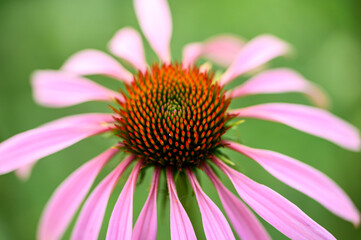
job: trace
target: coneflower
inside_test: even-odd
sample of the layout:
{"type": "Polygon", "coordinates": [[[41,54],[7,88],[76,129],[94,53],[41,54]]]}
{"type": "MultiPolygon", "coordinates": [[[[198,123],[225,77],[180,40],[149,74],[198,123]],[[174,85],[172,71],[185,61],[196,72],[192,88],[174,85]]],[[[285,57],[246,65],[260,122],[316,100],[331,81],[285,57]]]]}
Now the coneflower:
{"type": "Polygon", "coordinates": [[[116,136],[118,143],[79,168],[60,185],[45,208],[38,230],[38,240],[60,239],[89,192],[96,177],[103,168],[118,152],[123,151],[129,154],[92,191],[82,207],[72,234],[72,239],[81,240],[98,239],[109,197],[125,170],[130,166],[134,166],[115,204],[108,226],[106,239],[157,239],[157,199],[160,174],[165,173],[169,193],[170,209],[171,239],[196,239],[195,231],[178,197],[174,178],[175,174],[182,173],[187,177],[197,199],[207,240],[234,239],[234,235],[226,218],[221,211],[203,191],[196,177],[196,171],[203,170],[210,179],[218,193],[229,221],[241,239],[271,239],[249,207],[290,239],[335,239],[331,234],[304,213],[295,205],[271,189],[250,179],[232,168],[222,156],[222,150],[227,148],[253,159],[274,177],[314,199],[336,215],[356,225],[360,223],[360,215],[353,203],[339,186],[319,171],[290,157],[272,151],[252,148],[226,139],[224,134],[231,129],[233,119],[254,118],[277,122],[330,141],[344,148],[355,151],[360,150],[360,139],[358,130],[339,118],[320,108],[286,103],[268,103],[237,109],[228,109],[232,99],[257,94],[291,92],[302,92],[318,107],[326,105],[326,98],[320,89],[291,69],[273,69],[258,74],[236,88],[228,90],[224,86],[241,75],[257,68],[274,58],[286,54],[290,47],[285,42],[271,35],[262,35],[246,43],[236,37],[227,35],[218,36],[201,43],[191,43],[184,48],[182,62],[173,62],[169,50],[172,28],[170,11],[166,0],[134,0],[135,8],[142,31],[161,61],[146,65],[141,38],[137,31],[128,27],[118,31],[109,44],[110,52],[128,62],[137,70],[133,75],[110,56],[97,50],[84,50],[74,55],[57,71],[37,71],[32,78],[35,100],[42,105],[53,107],[65,107],[88,101],[109,101],[112,105],[113,114],[98,113],[84,114],[63,118],[17,135],[0,144],[0,174],[16,171],[21,175],[27,174],[36,161],[89,137],[107,132],[116,136]],[[145,168],[154,170],[149,195],[134,227],[133,225],[133,196],[139,174],[145,168]],[[105,75],[122,81],[127,89],[123,92],[112,91],[82,76],[95,74],[105,75]],[[208,65],[198,66],[195,61],[202,57],[228,68],[222,76],[215,75],[208,65]],[[240,198],[227,189],[216,174],[215,169],[222,171],[232,182],[240,198]]]}

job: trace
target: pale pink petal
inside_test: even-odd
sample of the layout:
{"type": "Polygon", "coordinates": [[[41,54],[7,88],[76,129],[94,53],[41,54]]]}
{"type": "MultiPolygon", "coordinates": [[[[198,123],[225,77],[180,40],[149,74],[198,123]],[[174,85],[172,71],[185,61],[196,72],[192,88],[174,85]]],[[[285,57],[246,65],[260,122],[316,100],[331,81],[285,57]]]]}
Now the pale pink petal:
{"type": "Polygon", "coordinates": [[[256,240],[260,239],[265,240],[271,239],[267,232],[257,218],[239,198],[238,198],[225,187],[217,177],[208,165],[204,165],[204,169],[206,173],[209,177],[213,183],[219,195],[224,208],[233,227],[240,237],[242,239],[252,240],[256,240]]]}
{"type": "Polygon", "coordinates": [[[68,177],[56,190],[47,205],[41,219],[38,231],[38,240],[53,240],[60,239],[89,190],[98,174],[103,167],[119,150],[118,148],[111,148],[82,166],[68,177]]]}
{"type": "Polygon", "coordinates": [[[244,73],[254,69],[264,64],[274,58],[283,55],[288,52],[289,46],[283,41],[273,36],[269,35],[262,35],[255,38],[246,44],[240,51],[232,64],[224,74],[220,80],[220,84],[223,85],[229,82],[240,75],[244,73]]]}
{"type": "Polygon", "coordinates": [[[207,40],[202,43],[191,43],[185,46],[183,50],[183,66],[188,67],[194,64],[199,58],[203,57],[212,61],[222,66],[227,67],[233,62],[243,46],[244,46],[244,41],[236,36],[230,35],[219,35],[207,40]]]}
{"type": "Polygon", "coordinates": [[[15,173],[18,178],[24,181],[28,180],[31,174],[33,168],[35,164],[35,162],[32,162],[15,170],[15,173]]]}
{"type": "Polygon", "coordinates": [[[171,240],[181,240],[185,239],[190,240],[195,240],[197,239],[193,228],[190,220],[179,199],[177,195],[176,187],[174,182],[172,170],[169,167],[167,170],[167,179],[168,187],[170,202],[170,213],[171,235],[171,240]]]}
{"type": "Polygon", "coordinates": [[[149,195],[145,204],[139,216],[134,228],[132,236],[132,240],[143,240],[141,239],[155,240],[157,236],[157,195],[159,179],[160,172],[160,168],[156,167],[154,173],[150,190],[149,195]]]}
{"type": "Polygon", "coordinates": [[[350,150],[356,151],[360,150],[360,136],[358,130],[354,127],[341,119],[324,110],[303,105],[280,103],[271,103],[267,104],[262,104],[240,109],[230,111],[230,113],[235,114],[239,117],[262,119],[282,123],[294,128],[330,141],[340,146],[350,150]]]}
{"type": "Polygon", "coordinates": [[[195,64],[197,60],[203,56],[204,52],[204,44],[200,42],[196,42],[194,43],[190,43],[186,45],[183,49],[182,63],[185,68],[189,67],[195,64]]]}
{"type": "Polygon", "coordinates": [[[157,54],[162,61],[166,63],[170,63],[170,42],[172,31],[172,22],[170,10],[168,5],[167,0],[134,0],[134,4],[137,17],[141,28],[143,32],[150,44],[153,49],[157,54]]]}
{"type": "Polygon", "coordinates": [[[136,184],[142,162],[139,160],[129,177],[115,205],[109,222],[106,239],[116,240],[131,239],[132,234],[133,212],[133,197],[136,184]]]}
{"type": "Polygon", "coordinates": [[[144,73],[146,71],[147,65],[145,60],[142,40],[140,35],[137,31],[130,27],[126,27],[118,31],[111,40],[109,44],[109,49],[111,53],[127,61],[131,64],[137,69],[144,73]]]}
{"type": "Polygon", "coordinates": [[[251,148],[229,141],[224,141],[228,148],[235,150],[253,159],[266,169],[267,171],[280,180],[294,188],[313,198],[335,214],[357,225],[359,224],[360,220],[359,212],[347,195],[337,184],[326,176],[326,175],[311,167],[290,157],[271,151],[251,148]]]}
{"type": "Polygon", "coordinates": [[[123,101],[124,97],[119,93],[113,91],[101,86],[93,81],[64,72],[58,71],[38,71],[32,76],[33,95],[36,102],[42,105],[50,107],[65,107],[89,101],[110,101],[116,99],[123,101]]]}
{"type": "Polygon", "coordinates": [[[219,160],[218,159],[214,159],[215,164],[229,177],[241,198],[257,213],[264,219],[289,238],[295,240],[328,240],[335,239],[330,233],[310,218],[295,205],[280,195],[269,188],[253,181],[242,174],[232,169],[219,160]]]}
{"type": "Polygon", "coordinates": [[[259,74],[249,80],[243,84],[232,90],[229,95],[230,97],[235,98],[249,95],[260,94],[276,93],[291,92],[300,92],[306,94],[315,105],[326,108],[328,105],[328,100],[326,94],[316,85],[304,79],[301,75],[290,69],[273,69],[259,74]]]}
{"type": "Polygon", "coordinates": [[[199,65],[199,69],[200,73],[208,73],[212,67],[212,64],[208,62],[205,63],[200,66],[199,65]]]}
{"type": "Polygon", "coordinates": [[[63,149],[76,143],[87,137],[105,132],[111,129],[103,123],[108,123],[113,121],[112,115],[108,114],[83,114],[81,115],[73,116],[64,118],[16,135],[5,141],[0,144],[0,174],[4,174],[12,171],[29,164],[39,159],[63,149]]]}
{"type": "Polygon", "coordinates": [[[131,73],[122,67],[122,65],[110,56],[103,52],[96,50],[92,49],[88,49],[79,52],[70,57],[64,64],[61,69],[64,71],[80,75],[103,75],[111,77],[116,79],[121,80],[127,83],[131,83],[133,78],[131,73]]]}
{"type": "Polygon", "coordinates": [[[203,226],[207,239],[211,240],[228,239],[235,239],[231,229],[227,221],[222,213],[219,209],[203,191],[200,186],[192,170],[187,169],[187,174],[193,189],[196,196],[201,213],[203,226]]]}
{"type": "Polygon", "coordinates": [[[77,127],[82,125],[87,127],[88,126],[96,124],[96,125],[100,124],[106,127],[105,123],[110,123],[114,121],[113,116],[114,115],[103,113],[86,113],[88,114],[83,114],[73,115],[68,117],[64,117],[47,123],[41,126],[46,127],[50,127],[50,128],[58,126],[59,127],[66,127],[77,126],[77,127]]]}
{"type": "Polygon", "coordinates": [[[94,240],[98,239],[99,231],[100,231],[107,204],[110,196],[114,188],[125,170],[129,165],[135,158],[134,156],[130,156],[125,159],[95,188],[85,203],[78,218],[74,229],[72,235],[71,240],[94,240]]]}

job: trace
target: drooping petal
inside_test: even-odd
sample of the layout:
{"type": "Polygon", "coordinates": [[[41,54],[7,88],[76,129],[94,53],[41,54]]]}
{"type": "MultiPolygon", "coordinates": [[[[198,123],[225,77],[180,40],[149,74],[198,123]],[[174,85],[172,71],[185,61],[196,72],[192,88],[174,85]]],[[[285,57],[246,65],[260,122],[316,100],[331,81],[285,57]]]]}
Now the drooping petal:
{"type": "Polygon", "coordinates": [[[127,27],[118,31],[111,40],[109,44],[109,49],[111,53],[127,61],[133,65],[137,69],[145,73],[147,66],[145,59],[143,45],[142,40],[140,35],[137,31],[132,28],[127,27]]]}
{"type": "Polygon", "coordinates": [[[182,62],[185,67],[195,64],[198,58],[204,57],[222,66],[227,67],[233,62],[243,46],[244,46],[244,41],[236,36],[230,35],[220,35],[212,38],[202,43],[191,43],[185,46],[183,50],[183,60],[182,62]]]}
{"type": "Polygon", "coordinates": [[[336,144],[344,148],[355,151],[359,151],[361,146],[360,141],[360,136],[357,129],[343,120],[324,110],[302,105],[282,103],[270,103],[268,104],[262,104],[240,109],[229,111],[234,114],[235,114],[239,117],[263,119],[266,120],[282,123],[294,128],[319,137],[323,138],[336,144]]]}
{"type": "Polygon", "coordinates": [[[261,73],[252,78],[243,84],[234,89],[230,93],[230,97],[235,98],[249,95],[260,94],[276,93],[291,92],[300,92],[306,94],[315,105],[326,108],[328,105],[328,100],[326,94],[316,85],[304,79],[301,75],[290,69],[273,69],[261,73]]]}
{"type": "Polygon", "coordinates": [[[33,93],[35,101],[41,105],[51,107],[65,107],[89,101],[110,101],[116,99],[116,98],[123,102],[124,98],[120,93],[118,93],[101,86],[93,81],[64,72],[58,71],[37,71],[32,78],[33,93]]]}
{"type": "Polygon", "coordinates": [[[115,205],[109,222],[106,239],[116,240],[131,239],[132,234],[133,212],[133,197],[136,184],[142,162],[139,160],[129,177],[115,205]]]}
{"type": "Polygon", "coordinates": [[[326,175],[311,167],[290,157],[271,151],[251,148],[229,141],[224,141],[224,143],[227,147],[247,156],[256,161],[275,177],[294,188],[313,198],[335,214],[357,225],[359,224],[360,220],[359,212],[347,195],[337,184],[326,176],[326,175]]]}
{"type": "Polygon", "coordinates": [[[137,17],[141,28],[143,32],[150,44],[153,49],[157,54],[162,61],[166,63],[170,63],[170,42],[172,31],[172,22],[170,10],[168,5],[167,0],[134,0],[134,4],[137,17]]]}
{"type": "Polygon", "coordinates": [[[197,239],[193,228],[190,220],[179,199],[177,195],[176,187],[174,182],[172,170],[169,167],[167,170],[167,179],[168,187],[170,202],[170,213],[171,235],[171,240],[181,240],[185,239],[190,240],[195,240],[197,239]]]}
{"type": "Polygon", "coordinates": [[[240,237],[241,239],[252,240],[256,240],[260,239],[265,240],[270,240],[270,237],[262,225],[258,220],[256,216],[252,213],[244,203],[226,188],[217,177],[208,165],[204,165],[204,169],[206,173],[209,177],[213,183],[219,195],[224,208],[233,227],[240,237]]]}
{"type": "Polygon", "coordinates": [[[111,77],[116,79],[121,80],[127,83],[131,83],[133,78],[132,79],[132,74],[127,71],[121,64],[111,57],[105,53],[94,49],[87,49],[79,52],[70,57],[64,64],[61,69],[66,72],[68,72],[80,75],[103,75],[111,77]]]}
{"type": "Polygon", "coordinates": [[[85,197],[93,183],[96,177],[105,164],[120,150],[117,148],[113,147],[83,165],[66,179],[56,190],[47,205],[42,216],[38,230],[38,240],[53,240],[60,239],[85,197]]]}
{"type": "Polygon", "coordinates": [[[15,173],[18,178],[24,181],[28,180],[31,174],[33,168],[35,164],[35,162],[32,162],[15,170],[15,173]]]}
{"type": "Polygon", "coordinates": [[[4,174],[10,172],[33,162],[46,156],[56,152],[74,144],[85,138],[111,130],[103,123],[108,123],[113,121],[111,114],[83,114],[60,119],[39,127],[16,135],[5,141],[0,144],[0,174],[4,174]]]}
{"type": "Polygon", "coordinates": [[[226,165],[218,159],[214,159],[214,163],[227,175],[233,184],[241,198],[258,214],[264,219],[289,238],[295,240],[328,240],[335,239],[330,233],[310,218],[295,205],[280,195],[264,185],[255,182],[241,173],[234,170],[226,165]]]}
{"type": "Polygon", "coordinates": [[[285,54],[288,52],[289,48],[288,44],[281,40],[273,36],[269,35],[262,35],[255,38],[245,45],[241,50],[237,56],[232,64],[224,74],[220,80],[220,84],[224,85],[242,74],[249,71],[254,69],[264,64],[274,58],[285,54]]]}
{"type": "Polygon", "coordinates": [[[160,169],[156,167],[154,173],[152,180],[151,188],[147,199],[135,225],[132,236],[132,240],[140,240],[144,239],[155,240],[157,236],[157,204],[156,200],[157,200],[158,185],[159,181],[160,169]]]}
{"type": "Polygon", "coordinates": [[[211,240],[226,239],[235,239],[231,229],[227,221],[219,209],[203,191],[200,186],[192,170],[187,169],[187,174],[196,196],[201,213],[202,217],[203,226],[207,239],[211,240]]]}
{"type": "Polygon", "coordinates": [[[134,156],[130,156],[125,159],[95,188],[85,203],[76,222],[75,228],[74,228],[71,239],[74,240],[94,240],[98,239],[99,231],[100,231],[107,204],[110,196],[116,184],[125,170],[134,159],[134,156]]]}

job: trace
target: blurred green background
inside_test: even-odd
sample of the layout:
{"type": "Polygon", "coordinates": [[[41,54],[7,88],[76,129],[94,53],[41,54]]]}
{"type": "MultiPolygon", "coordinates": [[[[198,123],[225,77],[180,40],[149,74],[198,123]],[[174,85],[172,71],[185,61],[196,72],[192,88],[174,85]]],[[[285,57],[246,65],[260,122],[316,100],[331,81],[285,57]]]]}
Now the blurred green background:
{"type": "MultiPolygon", "coordinates": [[[[286,40],[294,46],[295,53],[292,57],[276,59],[270,63],[270,67],[293,67],[307,78],[323,86],[332,99],[332,112],[361,128],[361,17],[360,12],[361,4],[359,0],[302,0],[297,1],[283,0],[196,0],[170,0],[173,22],[172,52],[174,59],[181,61],[181,51],[184,44],[194,41],[200,41],[218,33],[233,33],[249,39],[264,33],[270,33],[286,40]]],[[[105,103],[88,103],[61,109],[49,109],[38,106],[32,100],[29,78],[35,69],[57,69],[74,52],[87,48],[94,48],[106,51],[106,44],[118,29],[128,25],[139,29],[131,0],[0,0],[0,142],[16,134],[62,116],[79,113],[109,111],[105,103]]],[[[39,218],[43,208],[56,186],[80,165],[106,149],[114,140],[100,136],[85,140],[69,148],[41,160],[36,166],[30,179],[26,182],[19,181],[12,173],[0,177],[0,239],[34,239],[39,218]]],[[[278,124],[252,120],[248,120],[232,131],[228,137],[254,147],[270,149],[292,156],[319,169],[335,180],[351,197],[356,205],[361,209],[361,155],[344,150],[330,143],[278,124]]],[[[252,178],[271,187],[296,204],[311,217],[340,239],[361,239],[361,230],[331,214],[316,202],[273,178],[259,166],[250,160],[232,152],[227,152],[238,168],[252,178]]],[[[271,96],[256,96],[233,101],[232,108],[270,101],[291,102],[309,104],[306,99],[298,94],[284,94],[271,96]]],[[[169,205],[159,203],[160,212],[158,235],[159,239],[170,239],[169,220],[169,205]]],[[[151,175],[148,171],[143,182],[136,191],[134,205],[136,218],[146,198],[151,175]]],[[[196,231],[200,239],[204,238],[199,212],[193,197],[189,194],[182,199],[189,199],[189,206],[196,231]]],[[[209,181],[201,174],[203,187],[216,203],[220,203],[217,195],[209,181]]],[[[273,239],[287,239],[266,222],[264,222],[273,239]]],[[[146,43],[148,61],[152,61],[156,58],[146,43]]],[[[95,78],[110,86],[116,86],[112,80],[95,78]]],[[[109,203],[113,205],[121,189],[121,185],[109,203]]],[[[104,223],[100,239],[104,238],[106,227],[104,223]]],[[[70,228],[63,239],[69,238],[70,228]]],[[[110,209],[104,219],[109,219],[110,209]]],[[[225,180],[228,187],[232,185],[225,180]]],[[[106,170],[113,168],[109,165],[106,170]]],[[[162,186],[161,193],[165,190],[162,186]]]]}

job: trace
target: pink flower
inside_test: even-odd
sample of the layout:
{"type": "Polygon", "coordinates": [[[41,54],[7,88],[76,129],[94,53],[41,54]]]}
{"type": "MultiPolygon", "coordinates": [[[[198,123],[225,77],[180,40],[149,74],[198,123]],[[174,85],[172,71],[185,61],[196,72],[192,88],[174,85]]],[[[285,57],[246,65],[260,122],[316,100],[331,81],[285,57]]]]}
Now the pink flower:
{"type": "Polygon", "coordinates": [[[171,239],[197,239],[192,225],[177,195],[174,174],[186,174],[198,202],[207,239],[234,239],[234,235],[226,218],[221,211],[202,190],[195,173],[200,169],[206,173],[216,188],[229,221],[242,239],[271,239],[249,207],[290,239],[335,239],[331,234],[304,213],[295,205],[271,189],[252,180],[228,166],[219,153],[224,148],[234,150],[254,160],[273,176],[317,201],[336,215],[356,225],[360,222],[359,212],[349,198],[337,184],[317,170],[295,159],[272,151],[252,148],[224,139],[224,133],[230,130],[230,119],[256,118],[280,123],[330,141],[344,148],[355,151],[360,150],[360,137],[357,129],[339,118],[320,108],[286,103],[270,103],[229,110],[228,107],[232,99],[257,94],[291,92],[302,92],[317,106],[324,107],[328,100],[318,87],[290,69],[275,69],[261,72],[232,90],[225,90],[224,86],[241,75],[257,68],[274,58],[286,54],[289,49],[288,44],[274,36],[264,35],[255,38],[247,43],[236,37],[228,35],[217,36],[204,42],[188,44],[184,49],[182,64],[172,62],[169,45],[172,31],[171,15],[166,0],[134,0],[135,9],[142,31],[161,61],[147,66],[144,55],[142,41],[138,32],[129,27],[119,30],[109,44],[110,51],[133,66],[139,73],[132,74],[109,55],[96,50],[84,50],[74,55],[57,71],[37,71],[33,76],[34,99],[41,105],[53,107],[65,107],[88,101],[104,101],[113,103],[114,114],[100,113],[82,114],[63,118],[17,135],[0,144],[0,173],[5,174],[14,171],[21,176],[27,176],[36,161],[89,137],[108,132],[118,137],[118,143],[82,166],[73,173],[58,187],[45,209],[39,225],[38,238],[42,240],[60,239],[90,190],[96,177],[106,164],[121,150],[129,154],[98,184],[85,201],[72,233],[72,239],[97,239],[110,195],[126,169],[132,167],[132,171],[125,184],[113,209],[107,232],[107,239],[157,239],[157,197],[161,171],[165,173],[169,193],[171,233],[171,239]],[[133,228],[133,197],[138,176],[145,166],[154,169],[149,195],[133,228]],[[98,74],[108,76],[125,83],[127,91],[123,92],[112,91],[84,77],[98,74]],[[221,77],[215,76],[208,65],[197,66],[196,60],[202,57],[228,68],[221,77]],[[227,189],[213,170],[218,168],[231,180],[240,198],[227,189]]]}

